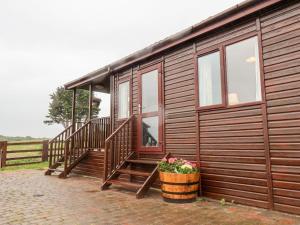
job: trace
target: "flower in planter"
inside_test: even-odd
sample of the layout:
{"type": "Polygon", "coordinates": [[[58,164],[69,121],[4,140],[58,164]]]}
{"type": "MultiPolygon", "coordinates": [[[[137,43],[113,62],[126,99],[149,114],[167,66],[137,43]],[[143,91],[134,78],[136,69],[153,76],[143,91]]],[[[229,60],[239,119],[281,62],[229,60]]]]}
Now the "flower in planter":
{"type": "Polygon", "coordinates": [[[191,165],[187,163],[185,164],[184,164],[180,167],[183,169],[193,169],[192,165],[191,165]]]}
{"type": "Polygon", "coordinates": [[[164,158],[159,164],[159,171],[162,172],[174,173],[183,174],[198,173],[199,171],[199,170],[195,164],[186,160],[174,158],[169,158],[168,160],[164,158]]]}
{"type": "Polygon", "coordinates": [[[177,158],[169,158],[168,162],[172,164],[176,162],[177,160],[177,158]]]}

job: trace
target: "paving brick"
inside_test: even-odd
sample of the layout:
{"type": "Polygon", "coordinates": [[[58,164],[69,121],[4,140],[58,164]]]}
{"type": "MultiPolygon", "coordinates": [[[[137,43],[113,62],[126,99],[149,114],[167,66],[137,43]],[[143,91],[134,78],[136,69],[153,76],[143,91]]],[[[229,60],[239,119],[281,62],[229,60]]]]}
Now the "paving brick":
{"type": "Polygon", "coordinates": [[[49,224],[54,225],[123,225],[141,225],[145,224],[162,225],[172,224],[175,225],[192,224],[211,225],[252,224],[269,225],[288,224],[292,225],[300,224],[300,217],[254,208],[236,205],[221,206],[218,202],[210,200],[206,201],[200,201],[189,204],[174,204],[166,203],[161,199],[159,191],[152,189],[144,199],[138,200],[135,197],[135,193],[126,191],[119,188],[113,188],[103,192],[99,190],[101,184],[100,180],[76,176],[66,179],[60,179],[54,176],[44,176],[43,171],[31,170],[26,171],[6,172],[0,172],[0,225],[7,225],[8,224],[17,225],[21,224],[26,225],[45,225],[49,224]]]}

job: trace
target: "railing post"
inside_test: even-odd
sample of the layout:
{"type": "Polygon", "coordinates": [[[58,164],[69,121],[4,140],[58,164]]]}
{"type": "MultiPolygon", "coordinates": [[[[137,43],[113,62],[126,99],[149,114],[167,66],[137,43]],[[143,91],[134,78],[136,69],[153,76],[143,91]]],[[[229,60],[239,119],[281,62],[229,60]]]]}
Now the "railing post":
{"type": "Polygon", "coordinates": [[[50,142],[50,146],[48,147],[51,147],[47,150],[51,149],[50,150],[49,165],[49,169],[53,164],[53,142],[50,142]]]}
{"type": "Polygon", "coordinates": [[[66,172],[68,165],[69,148],[69,141],[68,139],[65,143],[65,144],[64,148],[65,146],[65,150],[64,165],[64,176],[66,176],[66,172]]]}
{"type": "Polygon", "coordinates": [[[7,150],[7,141],[3,141],[5,142],[2,142],[2,145],[0,141],[0,148],[1,146],[0,151],[0,168],[2,168],[6,166],[6,162],[7,150]]]}
{"type": "Polygon", "coordinates": [[[93,122],[91,120],[89,121],[88,132],[88,139],[89,137],[88,144],[88,149],[91,150],[89,149],[96,147],[92,145],[92,137],[94,130],[93,122]]]}
{"type": "Polygon", "coordinates": [[[48,161],[48,152],[49,146],[48,148],[49,140],[44,140],[42,143],[42,161],[45,162],[43,161],[48,161]]]}
{"type": "Polygon", "coordinates": [[[103,182],[107,179],[108,169],[108,144],[109,143],[105,142],[105,146],[104,159],[104,177],[103,182]]]}

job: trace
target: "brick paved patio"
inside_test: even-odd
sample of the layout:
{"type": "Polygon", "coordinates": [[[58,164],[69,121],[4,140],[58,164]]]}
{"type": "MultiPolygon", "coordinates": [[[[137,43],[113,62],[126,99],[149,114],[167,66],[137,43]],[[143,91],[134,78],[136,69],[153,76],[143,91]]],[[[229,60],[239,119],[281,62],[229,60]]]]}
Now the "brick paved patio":
{"type": "Polygon", "coordinates": [[[135,199],[134,193],[122,191],[115,189],[103,192],[99,191],[100,182],[98,180],[84,177],[72,177],[65,180],[59,179],[54,176],[44,176],[42,171],[33,170],[10,172],[0,172],[0,225],[18,224],[32,224],[45,225],[68,224],[72,225],[81,224],[85,225],[108,224],[136,224],[140,225],[145,224],[203,224],[212,225],[222,224],[226,225],[239,224],[243,225],[258,224],[264,224],[268,225],[277,224],[300,224],[300,217],[247,207],[234,205],[221,206],[217,201],[200,201],[190,204],[171,204],[163,202],[160,198],[159,192],[154,190],[150,192],[148,196],[141,200],[135,199]]]}

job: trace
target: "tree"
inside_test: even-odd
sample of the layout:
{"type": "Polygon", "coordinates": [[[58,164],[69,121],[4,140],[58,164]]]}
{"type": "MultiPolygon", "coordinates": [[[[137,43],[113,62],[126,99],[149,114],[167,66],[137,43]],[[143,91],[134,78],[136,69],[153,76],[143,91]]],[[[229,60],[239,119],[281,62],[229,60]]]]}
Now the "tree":
{"type": "MultiPolygon", "coordinates": [[[[73,94],[72,91],[66,90],[62,87],[58,87],[55,92],[50,95],[51,100],[49,104],[48,115],[45,117],[48,119],[43,122],[46,124],[51,125],[55,123],[61,124],[66,128],[71,124],[72,116],[72,98],[73,94]]],[[[76,103],[75,114],[76,122],[86,122],[88,118],[89,110],[89,91],[80,89],[77,89],[76,94],[76,103]]],[[[92,116],[97,116],[100,110],[99,107],[101,100],[93,96],[92,116]]]]}

